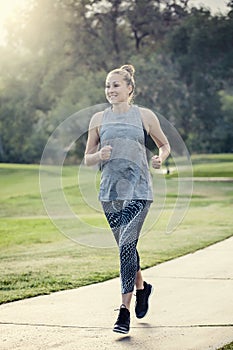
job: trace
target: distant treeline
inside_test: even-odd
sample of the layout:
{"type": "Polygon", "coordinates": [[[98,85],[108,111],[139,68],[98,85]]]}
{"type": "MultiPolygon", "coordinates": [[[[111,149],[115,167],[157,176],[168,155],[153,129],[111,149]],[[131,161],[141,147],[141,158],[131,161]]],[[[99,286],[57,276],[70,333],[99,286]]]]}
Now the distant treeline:
{"type": "MultiPolygon", "coordinates": [[[[75,112],[87,107],[105,102],[104,85],[107,71],[126,63],[132,63],[136,69],[136,92],[135,103],[150,108],[161,113],[176,127],[191,153],[210,153],[233,152],[233,0],[228,3],[228,13],[214,15],[206,8],[190,6],[189,0],[75,0],[29,0],[27,9],[7,23],[7,34],[6,43],[0,47],[0,162],[34,163],[39,162],[45,145],[49,136],[62,121],[75,112]]],[[[85,138],[78,141],[72,155],[75,161],[82,160],[85,138]]]]}

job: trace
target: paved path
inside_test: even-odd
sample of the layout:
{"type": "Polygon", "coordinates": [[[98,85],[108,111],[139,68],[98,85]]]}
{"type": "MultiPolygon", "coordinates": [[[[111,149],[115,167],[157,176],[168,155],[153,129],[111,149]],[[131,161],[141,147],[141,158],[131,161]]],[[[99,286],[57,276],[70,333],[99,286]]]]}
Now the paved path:
{"type": "Polygon", "coordinates": [[[118,313],[114,309],[120,304],[119,291],[119,279],[71,290],[2,305],[0,309],[0,350],[7,350],[85,350],[110,350],[114,349],[151,350],[203,350],[216,349],[229,342],[233,341],[233,237],[229,239],[197,252],[159,265],[143,271],[145,279],[153,284],[155,288],[154,293],[150,300],[150,310],[147,316],[141,321],[136,319],[132,307],[131,328],[129,335],[123,336],[112,332],[112,327],[118,313]]]}

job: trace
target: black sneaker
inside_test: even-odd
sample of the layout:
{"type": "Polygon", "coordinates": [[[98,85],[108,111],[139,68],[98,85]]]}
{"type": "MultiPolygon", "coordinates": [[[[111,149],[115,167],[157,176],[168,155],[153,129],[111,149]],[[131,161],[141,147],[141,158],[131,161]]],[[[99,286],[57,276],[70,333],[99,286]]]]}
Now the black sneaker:
{"type": "Polygon", "coordinates": [[[150,296],[153,290],[153,289],[152,285],[148,284],[144,281],[144,289],[142,290],[137,290],[136,293],[136,300],[135,309],[136,317],[139,318],[143,318],[147,313],[149,305],[148,302],[150,296]]]}
{"type": "Polygon", "coordinates": [[[119,311],[119,313],[118,318],[114,326],[113,331],[119,333],[126,334],[129,332],[130,326],[130,314],[129,310],[125,307],[121,307],[119,311]]]}

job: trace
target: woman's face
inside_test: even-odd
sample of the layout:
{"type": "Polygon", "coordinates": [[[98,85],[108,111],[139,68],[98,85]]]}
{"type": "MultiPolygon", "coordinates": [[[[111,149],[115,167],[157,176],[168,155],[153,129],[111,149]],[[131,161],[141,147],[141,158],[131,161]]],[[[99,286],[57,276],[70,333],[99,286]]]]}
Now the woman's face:
{"type": "Polygon", "coordinates": [[[106,81],[105,94],[107,99],[109,103],[114,104],[116,104],[129,101],[129,95],[132,90],[132,86],[131,85],[127,85],[127,83],[122,75],[115,73],[111,73],[113,74],[108,75],[106,81]]]}

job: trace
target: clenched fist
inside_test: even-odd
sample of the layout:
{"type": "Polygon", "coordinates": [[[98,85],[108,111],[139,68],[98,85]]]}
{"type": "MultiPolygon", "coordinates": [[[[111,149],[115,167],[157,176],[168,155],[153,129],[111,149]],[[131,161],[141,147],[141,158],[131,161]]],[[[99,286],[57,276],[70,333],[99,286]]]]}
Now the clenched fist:
{"type": "Polygon", "coordinates": [[[161,158],[157,155],[153,156],[151,159],[152,163],[152,167],[155,169],[160,169],[162,164],[161,158]]]}
{"type": "Polygon", "coordinates": [[[99,152],[100,158],[102,160],[109,160],[111,156],[112,146],[108,145],[103,147],[102,147],[99,152]]]}

